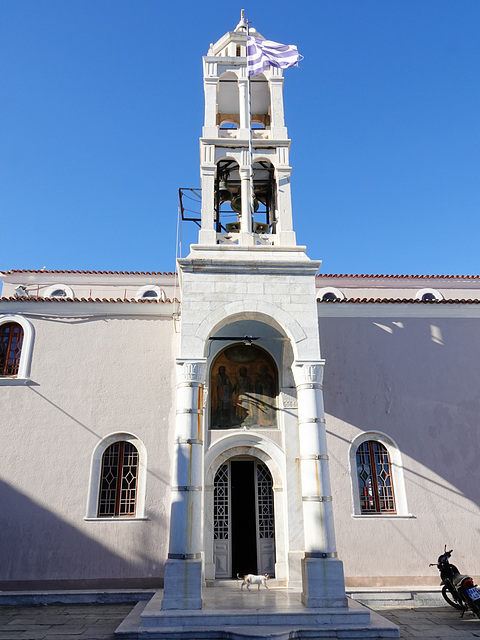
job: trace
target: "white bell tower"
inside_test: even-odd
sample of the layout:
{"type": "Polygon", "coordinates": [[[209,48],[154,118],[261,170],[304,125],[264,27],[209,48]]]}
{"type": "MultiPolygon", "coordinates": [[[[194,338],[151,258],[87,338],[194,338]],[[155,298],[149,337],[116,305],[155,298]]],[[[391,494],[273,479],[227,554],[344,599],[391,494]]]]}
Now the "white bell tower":
{"type": "MultiPolygon", "coordinates": [[[[203,60],[205,99],[205,120],[200,144],[202,199],[201,228],[199,235],[199,245],[237,245],[243,247],[265,246],[294,247],[296,243],[292,222],[289,155],[290,143],[284,121],[282,69],[267,67],[263,74],[248,78],[246,60],[246,25],[242,17],[235,30],[226,34],[211,47],[203,60]],[[254,200],[252,208],[252,182],[254,200]],[[250,138],[250,120],[252,125],[250,138]]],[[[256,37],[262,37],[255,30],[251,30],[256,37]]]]}
{"type": "Polygon", "coordinates": [[[262,326],[278,332],[281,352],[277,359],[279,389],[274,401],[278,427],[270,434],[257,428],[233,429],[220,433],[229,448],[221,454],[234,456],[242,446],[274,464],[269,452],[278,451],[277,469],[286,489],[279,497],[276,549],[276,575],[291,587],[302,587],[302,601],[307,608],[346,606],[343,567],[336,553],[322,389],[324,360],[321,359],[315,281],[320,262],[308,259],[305,247],[297,245],[292,220],[289,155],[290,142],[284,120],[282,70],[268,66],[262,74],[247,78],[246,25],[242,17],[238,26],[211,46],[204,61],[205,121],[199,147],[202,195],[201,222],[198,244],[191,245],[188,257],[177,260],[182,290],[179,354],[177,360],[177,397],[169,552],[166,567],[162,610],[202,609],[204,579],[215,579],[212,560],[212,524],[207,507],[211,490],[205,479],[215,472],[214,464],[206,465],[219,442],[219,435],[209,423],[209,384],[213,371],[212,340],[242,341],[232,331],[239,325],[256,327],[260,347],[262,326]]]}

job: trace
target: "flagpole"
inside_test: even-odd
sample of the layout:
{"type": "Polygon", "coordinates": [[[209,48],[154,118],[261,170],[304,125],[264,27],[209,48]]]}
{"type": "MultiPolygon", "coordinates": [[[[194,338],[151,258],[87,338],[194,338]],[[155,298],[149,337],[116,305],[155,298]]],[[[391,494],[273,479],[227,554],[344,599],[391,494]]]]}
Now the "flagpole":
{"type": "Polygon", "coordinates": [[[249,23],[248,18],[246,21],[247,44],[246,59],[247,59],[246,66],[248,82],[248,114],[249,144],[250,175],[250,214],[249,231],[254,232],[254,193],[253,170],[253,155],[252,132],[251,109],[251,80],[248,71],[248,49],[249,23]]]}

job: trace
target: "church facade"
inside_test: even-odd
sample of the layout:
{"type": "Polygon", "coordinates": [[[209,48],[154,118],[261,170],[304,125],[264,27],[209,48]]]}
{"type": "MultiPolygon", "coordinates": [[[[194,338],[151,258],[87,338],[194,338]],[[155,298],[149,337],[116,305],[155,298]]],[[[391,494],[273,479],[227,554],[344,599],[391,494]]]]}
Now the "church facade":
{"type": "Polygon", "coordinates": [[[242,22],[210,48],[204,60],[205,120],[200,142],[201,206],[198,241],[177,265],[178,273],[77,272],[13,270],[4,272],[0,314],[0,406],[2,529],[0,589],[164,587],[162,609],[201,609],[203,586],[244,573],[267,573],[281,584],[300,590],[306,606],[343,606],[346,586],[438,585],[438,573],[429,567],[447,544],[461,567],[480,576],[474,535],[479,523],[478,470],[480,395],[480,279],[475,276],[402,276],[318,275],[320,261],[310,259],[295,238],[290,191],[289,139],[283,116],[283,73],[272,66],[249,81],[246,71],[245,28],[242,22]]]}

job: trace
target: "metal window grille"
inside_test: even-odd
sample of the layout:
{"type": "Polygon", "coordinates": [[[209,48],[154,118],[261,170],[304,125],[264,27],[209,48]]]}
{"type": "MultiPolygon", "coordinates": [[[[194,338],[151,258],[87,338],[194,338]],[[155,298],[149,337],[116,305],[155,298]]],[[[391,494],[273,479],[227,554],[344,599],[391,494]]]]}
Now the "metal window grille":
{"type": "Polygon", "coordinates": [[[396,513],[390,458],[387,449],[379,442],[371,440],[363,443],[357,449],[356,458],[361,510],[361,514],[378,513],[396,513]]]}
{"type": "Polygon", "coordinates": [[[136,447],[129,442],[119,441],[109,446],[103,454],[98,513],[98,517],[135,516],[136,503],[139,457],[136,447]]]}
{"type": "Polygon", "coordinates": [[[23,329],[18,323],[5,323],[0,326],[0,376],[18,376],[23,339],[23,329]]]}
{"type": "Polygon", "coordinates": [[[257,486],[258,498],[257,502],[258,508],[259,538],[275,538],[274,521],[273,488],[273,483],[271,475],[267,467],[262,463],[258,463],[256,468],[257,470],[257,486]]]}
{"type": "Polygon", "coordinates": [[[216,474],[214,482],[214,539],[224,540],[228,540],[229,499],[228,464],[220,466],[216,474]]]}

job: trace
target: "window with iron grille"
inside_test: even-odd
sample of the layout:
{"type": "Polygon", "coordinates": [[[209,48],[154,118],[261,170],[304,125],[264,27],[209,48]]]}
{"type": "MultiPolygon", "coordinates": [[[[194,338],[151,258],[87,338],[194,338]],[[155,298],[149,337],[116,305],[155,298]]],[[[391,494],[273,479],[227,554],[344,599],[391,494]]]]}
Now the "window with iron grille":
{"type": "Polygon", "coordinates": [[[0,376],[17,376],[19,369],[23,338],[23,329],[19,324],[12,322],[0,324],[0,376]]]}
{"type": "Polygon", "coordinates": [[[134,445],[125,441],[118,441],[109,446],[103,454],[98,507],[98,517],[123,517],[127,516],[134,517],[136,510],[137,487],[139,458],[138,451],[134,445]]]}
{"type": "Polygon", "coordinates": [[[378,441],[370,440],[361,444],[357,449],[356,454],[357,469],[361,514],[396,513],[390,458],[386,447],[378,441]]]}

